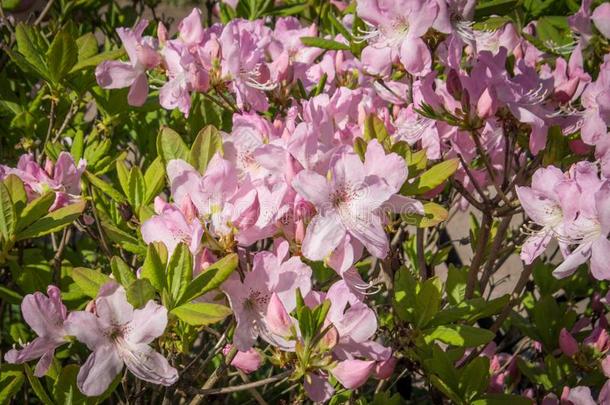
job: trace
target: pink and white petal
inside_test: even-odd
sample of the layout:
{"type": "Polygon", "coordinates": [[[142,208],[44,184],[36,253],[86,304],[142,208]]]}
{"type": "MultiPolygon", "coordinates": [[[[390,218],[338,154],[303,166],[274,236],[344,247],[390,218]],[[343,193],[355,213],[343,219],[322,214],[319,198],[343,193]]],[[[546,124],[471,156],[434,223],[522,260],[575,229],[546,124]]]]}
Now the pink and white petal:
{"type": "Polygon", "coordinates": [[[414,75],[422,76],[426,74],[430,71],[431,61],[432,61],[430,52],[426,44],[419,38],[408,40],[404,40],[400,48],[400,56],[399,54],[400,61],[408,72],[414,75]]]}
{"type": "Polygon", "coordinates": [[[162,335],[165,330],[167,323],[167,309],[163,306],[158,304],[151,299],[143,308],[134,310],[133,319],[129,324],[129,331],[125,337],[128,341],[135,344],[140,343],[149,344],[156,338],[162,335]]]}
{"type": "Polygon", "coordinates": [[[543,253],[550,242],[552,237],[552,232],[541,232],[536,234],[530,235],[525,241],[522,247],[520,256],[525,264],[530,264],[539,256],[543,253]]]}
{"type": "Polygon", "coordinates": [[[175,383],[178,379],[178,371],[170,365],[166,358],[146,344],[140,343],[141,344],[130,345],[130,347],[120,351],[119,353],[127,368],[138,378],[151,383],[165,386],[169,386],[175,383]]]}
{"type": "Polygon", "coordinates": [[[584,243],[577,247],[553,272],[553,275],[557,278],[561,279],[569,276],[574,273],[579,266],[584,263],[590,258],[591,254],[591,243],[584,243]]]}
{"type": "Polygon", "coordinates": [[[406,180],[408,173],[405,160],[395,153],[386,154],[383,148],[380,144],[377,139],[373,139],[368,143],[364,163],[365,169],[368,175],[375,175],[385,180],[394,190],[394,192],[398,192],[406,180]]]}
{"type": "Polygon", "coordinates": [[[132,305],[127,301],[125,288],[113,281],[105,284],[101,287],[98,297],[96,300],[96,312],[98,317],[102,320],[114,325],[122,325],[128,323],[133,319],[134,309],[132,305]]]}
{"type": "Polygon", "coordinates": [[[591,260],[590,267],[593,277],[598,280],[610,280],[610,242],[604,235],[593,242],[591,249],[591,260]]]}
{"type": "Polygon", "coordinates": [[[343,150],[333,156],[331,160],[332,176],[332,184],[337,188],[349,184],[355,186],[361,187],[364,185],[367,174],[363,163],[357,154],[343,150]]]}
{"type": "Polygon", "coordinates": [[[327,181],[324,177],[317,173],[309,170],[306,170],[299,172],[292,182],[293,187],[301,196],[315,205],[320,211],[330,208],[331,203],[330,198],[331,194],[331,190],[327,181]]]}
{"type": "Polygon", "coordinates": [[[85,363],[81,367],[77,376],[77,386],[82,393],[88,396],[98,396],[105,392],[115,378],[123,368],[123,362],[112,345],[108,344],[99,347],[90,355],[85,363]]]}
{"type": "Polygon", "coordinates": [[[327,401],[333,396],[334,390],[332,386],[328,381],[327,377],[317,373],[310,373],[305,376],[304,383],[304,387],[306,395],[313,401],[316,403],[323,403],[327,401]]]}
{"type": "Polygon", "coordinates": [[[610,3],[602,4],[595,9],[591,17],[593,22],[595,26],[602,34],[602,35],[608,39],[610,39],[610,3]]]}
{"type": "Polygon", "coordinates": [[[145,73],[139,73],[135,78],[133,82],[130,87],[128,95],[128,104],[132,106],[140,107],[145,103],[148,95],[148,85],[147,78],[145,73]]]}
{"type": "Polygon", "coordinates": [[[579,386],[574,388],[570,389],[569,396],[568,394],[567,400],[573,405],[597,405],[593,398],[589,387],[579,386]]]}
{"type": "Polygon", "coordinates": [[[100,324],[99,318],[91,312],[83,311],[74,311],[69,314],[65,324],[65,328],[67,335],[74,336],[79,341],[87,346],[90,350],[94,350],[98,347],[109,343],[109,339],[105,335],[100,324]]]}
{"type": "Polygon", "coordinates": [[[131,86],[138,75],[138,73],[129,63],[117,61],[105,61],[98,65],[95,72],[98,85],[105,89],[117,89],[131,86]]]}
{"type": "Polygon", "coordinates": [[[367,250],[374,256],[380,258],[386,258],[389,248],[389,243],[378,214],[369,211],[368,213],[363,211],[358,213],[352,213],[351,217],[344,216],[343,221],[348,232],[362,243],[367,250]]]}
{"type": "Polygon", "coordinates": [[[384,77],[386,77],[390,75],[392,69],[393,57],[393,53],[392,48],[388,47],[379,48],[372,46],[366,46],[361,53],[361,58],[363,69],[368,73],[372,75],[378,75],[384,77]]]}
{"type": "Polygon", "coordinates": [[[5,361],[12,364],[20,364],[42,357],[45,353],[50,351],[52,352],[57,345],[56,343],[46,338],[39,338],[41,337],[35,339],[20,350],[12,349],[7,352],[4,357],[5,361]]]}
{"type": "Polygon", "coordinates": [[[336,248],[345,234],[346,230],[340,218],[336,212],[330,211],[325,215],[319,214],[315,216],[308,226],[306,231],[306,235],[303,242],[302,249],[304,256],[311,260],[323,260],[336,248]]]}
{"type": "Polygon", "coordinates": [[[36,365],[34,372],[34,375],[39,378],[41,378],[46,374],[50,367],[54,357],[54,349],[49,351],[45,352],[36,365]]]}
{"type": "Polygon", "coordinates": [[[358,343],[366,341],[372,337],[377,329],[377,320],[374,311],[364,304],[360,302],[355,302],[343,315],[341,319],[333,322],[341,338],[345,337],[353,341],[358,343]]]}

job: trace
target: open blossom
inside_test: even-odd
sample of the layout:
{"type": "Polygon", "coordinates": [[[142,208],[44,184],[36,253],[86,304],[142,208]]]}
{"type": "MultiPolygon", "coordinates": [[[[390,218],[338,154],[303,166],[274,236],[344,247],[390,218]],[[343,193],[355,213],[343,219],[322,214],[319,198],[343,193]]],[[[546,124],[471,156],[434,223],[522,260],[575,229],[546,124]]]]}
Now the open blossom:
{"type": "Polygon", "coordinates": [[[66,322],[66,330],[93,351],[81,368],[77,377],[77,385],[82,392],[90,397],[102,394],[121,371],[124,365],[137,377],[148,382],[169,386],[177,381],[178,373],[161,354],[155,351],[150,345],[154,339],[162,335],[167,324],[167,309],[151,300],[142,309],[135,309],[127,301],[125,289],[115,282],[109,282],[101,287],[95,302],[95,313],[84,311],[71,312],[66,322]]]}
{"type": "Polygon", "coordinates": [[[70,153],[65,152],[61,152],[54,165],[51,161],[48,161],[44,168],[39,165],[31,154],[25,154],[21,156],[16,167],[12,168],[4,165],[0,165],[0,179],[4,179],[8,175],[13,174],[23,181],[29,201],[34,199],[48,191],[55,191],[55,200],[49,210],[50,212],[76,201],[80,197],[81,191],[80,178],[86,167],[86,162],[81,159],[76,165],[70,153]]]}
{"type": "Polygon", "coordinates": [[[269,331],[265,319],[272,294],[276,294],[282,302],[287,311],[290,312],[296,308],[296,290],[299,289],[304,296],[311,290],[311,269],[302,262],[298,256],[287,259],[288,251],[288,244],[285,240],[277,243],[275,253],[269,252],[259,252],[254,256],[252,270],[246,273],[243,282],[235,272],[220,288],[227,294],[237,321],[237,325],[234,337],[234,343],[238,350],[245,351],[249,350],[259,336],[273,344],[284,346],[284,342],[277,339],[269,331]]]}
{"type": "Polygon", "coordinates": [[[390,71],[392,62],[399,60],[408,72],[417,75],[426,74],[431,68],[431,54],[425,42],[421,39],[435,21],[438,11],[438,6],[436,2],[431,0],[408,0],[394,1],[372,0],[362,0],[357,2],[357,14],[369,24],[370,30],[362,36],[369,41],[369,45],[363,50],[362,59],[365,68],[372,73],[387,75],[390,71]]]}
{"type": "Polygon", "coordinates": [[[407,211],[423,212],[422,204],[414,200],[396,195],[407,177],[407,169],[403,159],[394,154],[386,155],[380,145],[375,140],[370,142],[364,164],[354,152],[341,150],[334,155],[329,172],[329,179],[311,170],[304,170],[297,175],[293,182],[293,187],[305,198],[314,204],[318,212],[307,227],[307,233],[303,242],[303,254],[308,258],[314,260],[324,260],[340,243],[348,234],[364,245],[370,253],[382,259],[387,255],[389,244],[383,228],[383,208],[396,212],[407,211]],[[383,160],[383,165],[378,164],[383,160]]]}
{"type": "Polygon", "coordinates": [[[160,63],[160,57],[156,50],[156,44],[153,38],[148,36],[142,37],[143,32],[149,23],[146,19],[141,19],[132,29],[126,28],[118,28],[117,32],[123,43],[125,49],[129,58],[129,62],[115,61],[103,61],[96,69],[96,79],[101,88],[112,89],[130,87],[128,98],[128,103],[133,106],[142,106],[145,102],[148,95],[148,83],[146,71],[155,67],[160,63]]]}
{"type": "Polygon", "coordinates": [[[22,313],[25,321],[39,336],[19,350],[13,349],[5,353],[5,360],[10,363],[19,364],[35,359],[40,358],[35,369],[35,376],[40,377],[45,375],[51,364],[56,348],[66,343],[66,330],[64,326],[67,316],[67,310],[60,297],[60,290],[51,284],[47,289],[47,296],[39,292],[25,296],[21,305],[22,313]]]}

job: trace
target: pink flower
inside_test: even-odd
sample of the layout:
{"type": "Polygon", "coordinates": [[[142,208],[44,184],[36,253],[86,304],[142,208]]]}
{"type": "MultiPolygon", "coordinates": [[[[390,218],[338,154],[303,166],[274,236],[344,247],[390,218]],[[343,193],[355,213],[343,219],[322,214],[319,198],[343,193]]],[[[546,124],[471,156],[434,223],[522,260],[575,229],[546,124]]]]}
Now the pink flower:
{"type": "Polygon", "coordinates": [[[252,271],[246,273],[243,282],[235,272],[221,287],[228,297],[237,321],[237,325],[234,337],[234,343],[239,350],[246,351],[251,348],[259,335],[270,343],[282,347],[291,346],[274,335],[270,331],[265,319],[272,295],[275,293],[288,314],[296,308],[296,289],[299,288],[302,294],[306,295],[311,287],[311,269],[301,262],[300,258],[294,257],[287,259],[288,253],[288,242],[278,244],[275,254],[270,252],[259,252],[254,256],[252,271]]]}
{"type": "Polygon", "coordinates": [[[311,170],[304,170],[295,177],[292,184],[299,194],[315,205],[318,213],[309,224],[303,245],[303,255],[312,260],[321,260],[327,257],[340,243],[347,234],[361,242],[373,256],[381,258],[387,256],[388,242],[383,227],[383,208],[398,212],[403,210],[422,211],[420,203],[396,194],[408,175],[404,160],[395,154],[386,155],[375,140],[369,143],[365,163],[354,153],[343,149],[336,153],[332,160],[329,172],[329,179],[311,170]]]}
{"type": "Polygon", "coordinates": [[[141,229],[142,238],[148,244],[154,242],[164,242],[170,256],[174,251],[176,247],[179,243],[184,243],[188,245],[192,254],[196,254],[199,251],[203,234],[203,228],[196,216],[195,209],[189,199],[183,199],[180,208],[165,202],[160,197],[156,197],[154,203],[156,215],[150,218],[143,223],[141,229]]]}
{"type": "Polygon", "coordinates": [[[431,56],[429,49],[421,37],[425,34],[435,21],[438,11],[438,6],[435,1],[427,0],[404,0],[389,2],[384,2],[377,0],[366,0],[357,2],[357,13],[363,20],[369,24],[370,30],[363,35],[363,39],[369,40],[369,45],[362,51],[362,61],[365,69],[374,74],[388,75],[390,71],[392,62],[399,59],[409,73],[416,75],[426,74],[430,70],[431,56]]]}
{"type": "Polygon", "coordinates": [[[575,355],[579,350],[577,341],[574,338],[564,327],[560,333],[559,341],[559,345],[562,351],[566,356],[571,357],[575,355]]]}
{"type": "Polygon", "coordinates": [[[606,38],[610,39],[610,4],[606,3],[597,7],[594,11],[591,18],[595,26],[601,33],[606,38]]]}
{"type": "Polygon", "coordinates": [[[53,211],[77,200],[81,193],[80,178],[86,167],[86,162],[81,159],[77,166],[70,154],[66,152],[61,152],[58,157],[55,163],[48,161],[44,169],[36,162],[32,154],[26,154],[21,156],[16,168],[0,165],[0,180],[11,174],[15,175],[23,181],[28,197],[29,202],[48,191],[54,191],[56,195],[55,201],[48,211],[53,211]]]}
{"type": "Polygon", "coordinates": [[[148,93],[148,85],[146,71],[155,67],[160,63],[160,57],[156,50],[156,45],[154,41],[151,37],[142,37],[142,34],[149,22],[145,19],[141,19],[133,29],[125,28],[118,28],[117,32],[122,41],[129,58],[129,62],[113,61],[105,61],[98,65],[95,72],[97,81],[101,88],[112,89],[130,87],[128,98],[128,103],[133,106],[141,106],[145,103],[148,93]]]}
{"type": "Polygon", "coordinates": [[[127,302],[125,289],[113,281],[103,285],[95,301],[95,313],[83,311],[72,312],[66,322],[66,330],[93,351],[78,373],[77,384],[81,392],[89,396],[96,396],[102,394],[121,371],[124,364],[137,377],[148,382],[169,386],[177,381],[178,373],[163,356],[154,350],[150,345],[153,340],[162,335],[167,324],[167,309],[151,300],[142,309],[135,309],[127,302]]]}
{"type": "Polygon", "coordinates": [[[40,357],[35,369],[35,376],[40,377],[45,375],[50,366],[54,356],[55,349],[68,341],[64,338],[67,334],[64,328],[64,322],[67,316],[67,311],[61,300],[60,291],[57,287],[51,285],[47,289],[47,296],[39,292],[25,296],[21,305],[23,317],[26,322],[39,336],[19,350],[13,349],[5,353],[5,360],[10,363],[21,364],[40,357]]]}

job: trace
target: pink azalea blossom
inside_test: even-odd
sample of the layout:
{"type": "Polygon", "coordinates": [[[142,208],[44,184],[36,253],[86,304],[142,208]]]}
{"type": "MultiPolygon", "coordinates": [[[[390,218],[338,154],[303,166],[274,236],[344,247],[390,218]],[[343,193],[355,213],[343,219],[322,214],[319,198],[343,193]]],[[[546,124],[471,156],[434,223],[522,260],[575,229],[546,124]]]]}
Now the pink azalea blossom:
{"type": "Polygon", "coordinates": [[[301,262],[300,258],[294,257],[287,259],[288,251],[288,243],[284,241],[277,245],[275,254],[271,252],[259,252],[254,256],[252,270],[247,272],[242,282],[238,274],[234,273],[221,287],[228,297],[237,321],[237,325],[234,337],[234,345],[241,351],[246,351],[252,347],[259,335],[272,344],[284,345],[269,332],[265,319],[271,296],[276,293],[288,313],[296,308],[296,288],[300,289],[302,294],[306,295],[311,287],[311,269],[301,262]]]}
{"type": "Polygon", "coordinates": [[[142,34],[148,24],[147,19],[141,19],[132,29],[126,28],[118,28],[117,32],[122,41],[129,58],[129,62],[113,61],[105,61],[98,65],[95,72],[97,81],[101,88],[112,89],[130,87],[128,98],[128,103],[133,106],[142,106],[145,102],[148,95],[148,84],[146,71],[151,69],[159,65],[161,59],[156,50],[156,45],[152,37],[142,37],[142,34]]]}
{"type": "Polygon", "coordinates": [[[64,326],[67,316],[67,310],[60,297],[60,290],[51,284],[47,289],[47,296],[39,292],[25,296],[21,305],[22,314],[25,321],[39,336],[19,350],[13,349],[7,352],[4,358],[8,363],[21,364],[40,357],[35,369],[35,376],[41,377],[45,375],[53,360],[55,349],[67,342],[66,337],[67,333],[64,326]]]}
{"type": "Polygon", "coordinates": [[[161,354],[155,351],[150,345],[154,339],[162,335],[167,325],[167,309],[151,300],[142,309],[135,309],[127,301],[125,289],[116,283],[110,282],[101,287],[95,302],[95,312],[79,311],[71,312],[66,322],[66,330],[93,351],[81,368],[77,377],[78,388],[87,396],[96,396],[102,394],[121,371],[124,364],[136,377],[151,383],[169,386],[177,381],[178,373],[161,354]]]}

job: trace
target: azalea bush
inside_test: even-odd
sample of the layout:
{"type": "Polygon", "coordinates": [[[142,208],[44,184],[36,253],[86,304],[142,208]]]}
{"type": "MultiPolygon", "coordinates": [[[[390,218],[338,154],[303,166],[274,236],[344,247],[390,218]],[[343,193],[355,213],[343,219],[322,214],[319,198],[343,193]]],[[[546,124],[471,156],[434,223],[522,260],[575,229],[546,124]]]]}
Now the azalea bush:
{"type": "Polygon", "coordinates": [[[181,19],[166,18],[159,1],[51,0],[41,8],[26,0],[2,0],[0,11],[0,403],[168,403],[495,404],[610,404],[609,306],[610,240],[610,3],[590,0],[308,0],[246,0],[180,5],[181,19]]]}

